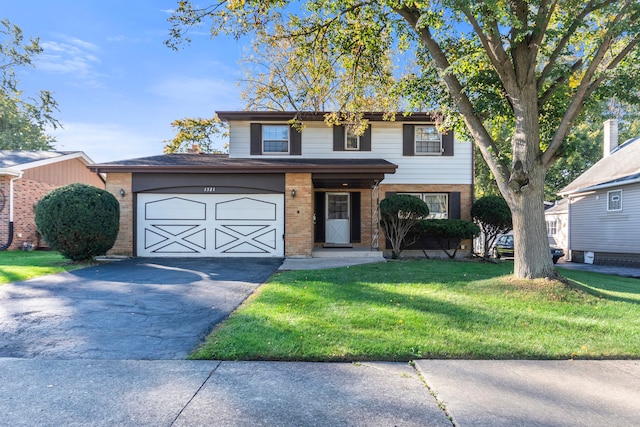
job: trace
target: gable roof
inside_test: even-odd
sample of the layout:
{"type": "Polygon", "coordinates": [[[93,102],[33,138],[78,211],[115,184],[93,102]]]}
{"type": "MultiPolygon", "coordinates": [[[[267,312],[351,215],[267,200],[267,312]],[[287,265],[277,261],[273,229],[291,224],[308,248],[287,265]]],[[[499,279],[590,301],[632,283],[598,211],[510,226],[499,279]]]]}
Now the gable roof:
{"type": "Polygon", "coordinates": [[[95,163],[83,152],[79,151],[68,152],[66,151],[53,151],[41,150],[37,151],[15,150],[0,150],[0,169],[9,169],[17,171],[21,171],[54,163],[78,158],[86,165],[95,163]]]}
{"type": "Polygon", "coordinates": [[[566,214],[568,211],[568,199],[560,199],[555,202],[555,204],[544,211],[545,215],[549,214],[550,215],[566,214]]]}
{"type": "Polygon", "coordinates": [[[640,137],[631,139],[622,144],[608,156],[603,158],[568,185],[557,194],[564,196],[605,188],[640,182],[640,137]]]}

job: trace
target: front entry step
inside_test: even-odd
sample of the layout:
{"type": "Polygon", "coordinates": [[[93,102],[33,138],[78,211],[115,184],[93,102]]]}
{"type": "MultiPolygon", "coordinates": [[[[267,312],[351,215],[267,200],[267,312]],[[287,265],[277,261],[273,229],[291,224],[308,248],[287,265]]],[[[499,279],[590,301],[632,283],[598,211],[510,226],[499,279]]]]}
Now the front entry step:
{"type": "Polygon", "coordinates": [[[312,258],[376,258],[381,260],[384,259],[383,252],[366,248],[333,247],[330,248],[326,247],[321,248],[315,248],[312,252],[312,258]]]}

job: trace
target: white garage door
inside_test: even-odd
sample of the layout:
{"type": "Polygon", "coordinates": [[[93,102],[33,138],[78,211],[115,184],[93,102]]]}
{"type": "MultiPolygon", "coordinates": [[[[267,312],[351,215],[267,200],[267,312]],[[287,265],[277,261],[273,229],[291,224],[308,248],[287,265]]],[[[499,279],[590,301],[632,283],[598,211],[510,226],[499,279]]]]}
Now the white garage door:
{"type": "Polygon", "coordinates": [[[157,257],[284,257],[284,198],[282,194],[201,195],[140,193],[137,197],[137,256],[157,257]]]}

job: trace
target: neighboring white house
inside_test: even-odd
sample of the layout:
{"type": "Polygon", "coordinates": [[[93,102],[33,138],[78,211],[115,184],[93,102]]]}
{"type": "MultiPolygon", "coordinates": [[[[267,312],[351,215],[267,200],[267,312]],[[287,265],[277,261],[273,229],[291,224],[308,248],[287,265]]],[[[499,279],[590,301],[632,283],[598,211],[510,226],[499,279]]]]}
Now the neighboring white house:
{"type": "Polygon", "coordinates": [[[600,264],[627,266],[640,266],[640,138],[634,138],[618,146],[617,120],[608,120],[605,125],[604,157],[558,193],[568,200],[568,250],[572,261],[600,264]]]}
{"type": "Polygon", "coordinates": [[[557,247],[563,249],[565,254],[565,260],[568,260],[569,249],[568,226],[568,200],[566,199],[559,200],[553,205],[545,210],[545,217],[549,242],[550,246],[557,247]]]}
{"type": "MultiPolygon", "coordinates": [[[[378,251],[386,248],[379,229],[378,201],[395,193],[413,194],[428,203],[433,217],[469,219],[473,193],[473,147],[471,143],[457,140],[452,132],[442,135],[436,130],[434,118],[428,113],[397,114],[394,121],[383,120],[382,113],[364,114],[369,124],[363,135],[357,136],[348,124],[330,127],[324,122],[325,113],[232,111],[218,112],[218,116],[229,124],[229,155],[195,154],[172,154],[93,165],[89,168],[107,175],[107,188],[121,201],[121,223],[120,232],[112,253],[145,256],[246,256],[260,257],[313,256],[315,248],[359,248],[378,251]],[[301,130],[289,124],[296,114],[305,124],[301,130]]],[[[465,247],[459,254],[469,253],[470,247],[465,247]]]]}

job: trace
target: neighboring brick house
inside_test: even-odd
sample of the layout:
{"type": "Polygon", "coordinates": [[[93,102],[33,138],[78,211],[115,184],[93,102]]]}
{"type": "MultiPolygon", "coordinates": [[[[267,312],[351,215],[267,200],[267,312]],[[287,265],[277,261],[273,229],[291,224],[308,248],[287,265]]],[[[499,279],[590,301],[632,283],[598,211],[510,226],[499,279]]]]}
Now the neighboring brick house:
{"type": "MultiPolygon", "coordinates": [[[[433,217],[469,219],[473,193],[472,144],[455,139],[452,131],[443,136],[437,132],[432,117],[427,113],[398,114],[394,121],[385,121],[380,113],[365,114],[370,124],[362,136],[355,136],[348,126],[326,126],[323,113],[303,113],[304,127],[300,132],[288,123],[296,114],[289,112],[219,112],[218,116],[229,124],[229,154],[173,154],[90,165],[89,170],[106,174],[107,189],[121,201],[121,223],[119,236],[111,253],[141,256],[208,256],[303,257],[317,255],[319,248],[330,248],[341,251],[351,248],[369,251],[385,250],[385,243],[379,228],[379,200],[392,194],[405,193],[420,197],[428,203],[433,217]]],[[[470,249],[467,245],[459,254],[468,254],[470,249]]]]}
{"type": "Polygon", "coordinates": [[[6,151],[0,150],[0,246],[7,245],[9,238],[9,226],[11,213],[13,213],[14,230],[12,243],[8,249],[20,249],[25,244],[30,244],[38,248],[42,243],[36,229],[34,208],[38,201],[50,191],[56,188],[73,183],[83,183],[101,188],[105,186],[104,179],[99,175],[88,170],[87,166],[94,163],[82,152],[40,151],[6,151]]]}

